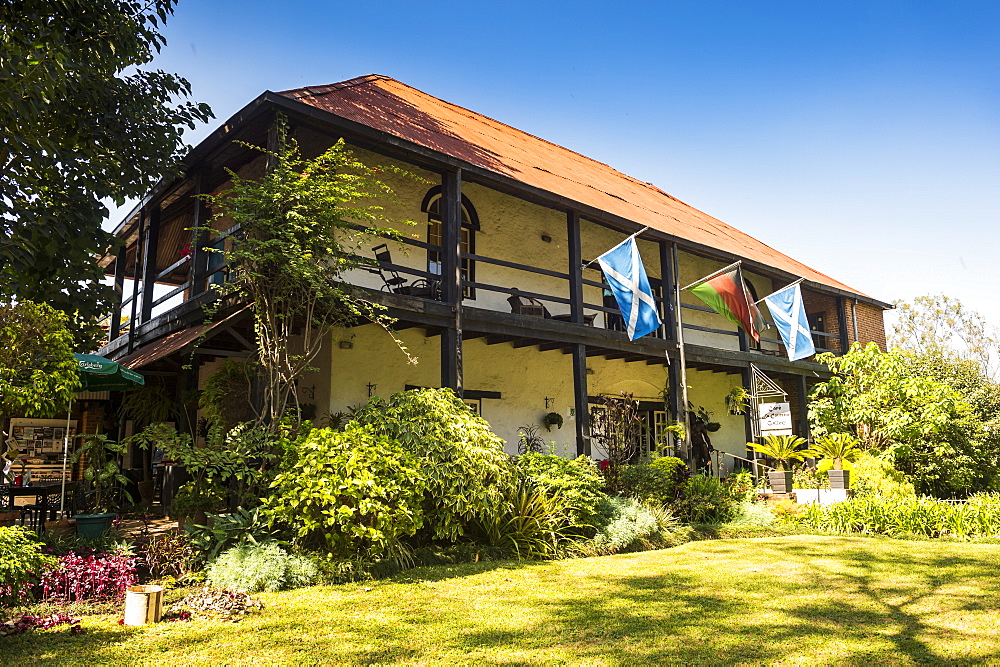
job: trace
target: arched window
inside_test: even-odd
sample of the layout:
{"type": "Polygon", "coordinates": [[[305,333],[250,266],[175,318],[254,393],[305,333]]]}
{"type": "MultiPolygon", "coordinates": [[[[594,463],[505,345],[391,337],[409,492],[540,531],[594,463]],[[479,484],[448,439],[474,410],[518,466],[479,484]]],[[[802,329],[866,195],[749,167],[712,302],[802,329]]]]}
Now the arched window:
{"type": "MultiPolygon", "coordinates": [[[[435,186],[427,192],[421,205],[421,211],[427,213],[428,227],[427,243],[431,245],[442,246],[442,219],[440,209],[442,190],[441,186],[435,186]]],[[[471,201],[463,194],[461,198],[461,238],[460,251],[465,254],[475,254],[475,233],[479,228],[479,220],[471,201]]],[[[475,280],[475,261],[463,257],[460,261],[462,281],[472,282],[475,280]]],[[[428,249],[428,272],[437,275],[441,275],[441,254],[439,250],[428,249]]],[[[463,287],[463,297],[474,298],[474,289],[470,287],[463,287]]]]}

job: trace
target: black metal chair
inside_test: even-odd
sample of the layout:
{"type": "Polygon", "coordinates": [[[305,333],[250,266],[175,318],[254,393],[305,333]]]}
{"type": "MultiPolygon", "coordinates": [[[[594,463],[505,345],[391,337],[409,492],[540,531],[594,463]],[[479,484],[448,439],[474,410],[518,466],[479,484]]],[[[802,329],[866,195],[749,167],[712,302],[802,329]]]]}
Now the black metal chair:
{"type": "Polygon", "coordinates": [[[517,314],[545,318],[551,318],[552,316],[543,304],[538,300],[534,298],[522,295],[515,289],[514,294],[507,299],[513,314],[517,314]]]}

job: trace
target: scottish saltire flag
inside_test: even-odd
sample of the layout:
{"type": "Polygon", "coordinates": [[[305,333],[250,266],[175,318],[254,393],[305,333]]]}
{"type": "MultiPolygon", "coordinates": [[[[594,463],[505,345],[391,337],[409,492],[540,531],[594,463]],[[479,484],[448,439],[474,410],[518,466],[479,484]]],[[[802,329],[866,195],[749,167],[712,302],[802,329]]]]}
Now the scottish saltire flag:
{"type": "Polygon", "coordinates": [[[816,352],[813,342],[806,313],[804,309],[800,285],[795,283],[764,298],[771,313],[777,328],[785,345],[789,360],[793,361],[811,356],[816,352]]]}
{"type": "Polygon", "coordinates": [[[605,275],[618,304],[630,339],[634,340],[653,332],[661,326],[656,303],[633,236],[602,255],[597,259],[605,275]]]}

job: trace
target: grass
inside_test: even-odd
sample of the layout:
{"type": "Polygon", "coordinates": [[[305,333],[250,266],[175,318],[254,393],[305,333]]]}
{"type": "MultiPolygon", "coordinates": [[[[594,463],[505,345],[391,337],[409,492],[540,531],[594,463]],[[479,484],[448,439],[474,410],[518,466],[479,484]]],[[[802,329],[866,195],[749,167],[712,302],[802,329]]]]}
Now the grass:
{"type": "Polygon", "coordinates": [[[5,664],[161,662],[174,664],[257,663],[376,663],[631,664],[639,662],[728,663],[863,663],[896,664],[991,661],[1000,660],[1000,581],[996,576],[1000,545],[796,535],[753,539],[701,541],[664,551],[531,564],[489,563],[418,569],[389,581],[308,589],[261,595],[268,608],[237,624],[204,620],[164,623],[133,630],[115,625],[116,617],[86,617],[83,636],[49,631],[0,639],[0,654],[5,664]]]}

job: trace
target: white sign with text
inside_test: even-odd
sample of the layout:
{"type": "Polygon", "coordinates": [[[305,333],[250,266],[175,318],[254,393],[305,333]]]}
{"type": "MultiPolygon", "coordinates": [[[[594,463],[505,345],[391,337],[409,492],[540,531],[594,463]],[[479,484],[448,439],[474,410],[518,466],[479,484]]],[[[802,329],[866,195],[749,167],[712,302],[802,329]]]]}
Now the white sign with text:
{"type": "Polygon", "coordinates": [[[774,402],[772,403],[764,403],[759,405],[759,422],[762,435],[792,435],[792,420],[789,402],[774,402]]]}

